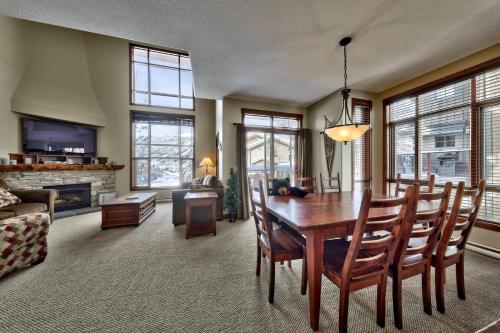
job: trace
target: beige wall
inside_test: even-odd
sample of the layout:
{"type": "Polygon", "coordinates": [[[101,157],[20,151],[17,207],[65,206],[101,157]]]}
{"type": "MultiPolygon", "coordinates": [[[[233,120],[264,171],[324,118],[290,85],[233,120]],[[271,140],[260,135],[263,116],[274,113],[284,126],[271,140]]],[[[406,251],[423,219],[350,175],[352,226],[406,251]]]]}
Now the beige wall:
{"type": "Polygon", "coordinates": [[[25,46],[23,42],[25,35],[24,24],[18,20],[0,16],[0,48],[0,158],[7,158],[9,152],[13,152],[17,151],[20,145],[19,126],[18,116],[11,112],[11,97],[14,93],[21,79],[26,68],[26,57],[25,46]]]}
{"type": "Polygon", "coordinates": [[[223,139],[222,145],[223,147],[223,174],[221,174],[223,180],[227,180],[231,168],[236,169],[237,165],[236,144],[236,129],[233,123],[241,123],[241,109],[244,108],[270,111],[303,114],[303,127],[308,128],[306,113],[306,109],[301,107],[288,106],[277,104],[268,103],[230,98],[224,98],[222,102],[222,117],[223,139]]]}
{"type": "MultiPolygon", "coordinates": [[[[35,109],[37,115],[92,124],[106,124],[98,129],[98,154],[127,166],[116,174],[118,195],[126,193],[130,190],[130,110],[138,110],[195,115],[195,166],[207,155],[215,161],[215,100],[197,99],[195,103],[195,111],[133,106],[129,105],[129,42],[125,40],[18,20],[0,16],[0,96],[0,156],[5,158],[9,152],[20,152],[20,128],[18,116],[12,112],[11,101],[21,81],[29,78],[30,91],[46,91],[45,81],[68,93],[61,97],[68,110],[64,113],[60,108],[56,114],[51,112],[55,109],[46,106],[46,100],[35,109]],[[94,121],[98,112],[90,114],[87,110],[81,108],[83,95],[93,97],[96,102],[96,110],[102,113],[98,123],[94,121]],[[24,57],[29,49],[36,57],[24,57]],[[74,93],[78,87],[85,91],[80,95],[74,93]],[[56,79],[48,77],[51,72],[55,72],[56,79]],[[67,73],[68,66],[78,66],[67,73]],[[53,58],[49,56],[53,51],[57,53],[53,58]],[[70,108],[75,103],[75,109],[70,108]]],[[[205,172],[204,168],[196,167],[196,176],[201,177],[205,172]]],[[[160,198],[170,198],[170,191],[160,191],[160,198]]],[[[17,96],[34,96],[30,93],[17,96]]]]}
{"type": "MultiPolygon", "coordinates": [[[[376,107],[377,112],[376,117],[378,118],[376,131],[382,133],[383,129],[383,122],[382,118],[383,112],[383,108],[382,104],[384,99],[409,90],[468,68],[500,56],[500,43],[464,58],[417,77],[380,93],[378,97],[378,104],[376,107]]],[[[474,228],[470,237],[470,241],[486,246],[498,249],[500,250],[500,233],[488,230],[478,228],[474,228]]],[[[374,155],[379,157],[377,164],[376,174],[382,179],[383,175],[383,136],[380,134],[374,147],[374,155]]]]}

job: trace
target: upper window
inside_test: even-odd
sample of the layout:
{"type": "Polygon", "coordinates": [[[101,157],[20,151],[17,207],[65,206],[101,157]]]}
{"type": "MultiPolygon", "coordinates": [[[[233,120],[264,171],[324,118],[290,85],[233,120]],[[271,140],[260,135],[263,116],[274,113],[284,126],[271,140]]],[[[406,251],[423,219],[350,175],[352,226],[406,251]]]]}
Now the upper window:
{"type": "Polygon", "coordinates": [[[250,110],[242,109],[243,121],[243,125],[250,127],[267,127],[279,129],[300,129],[302,116],[301,114],[297,114],[281,113],[269,111],[250,110]]]}
{"type": "Polygon", "coordinates": [[[190,116],[152,112],[143,112],[133,111],[131,118],[132,146],[131,164],[132,180],[132,189],[164,188],[177,187],[183,182],[187,182],[193,180],[194,166],[194,117],[190,116]]]}
{"type": "Polygon", "coordinates": [[[139,46],[131,45],[131,74],[131,103],[137,105],[142,105],[175,108],[194,110],[193,78],[190,59],[188,55],[170,52],[139,46]]]}

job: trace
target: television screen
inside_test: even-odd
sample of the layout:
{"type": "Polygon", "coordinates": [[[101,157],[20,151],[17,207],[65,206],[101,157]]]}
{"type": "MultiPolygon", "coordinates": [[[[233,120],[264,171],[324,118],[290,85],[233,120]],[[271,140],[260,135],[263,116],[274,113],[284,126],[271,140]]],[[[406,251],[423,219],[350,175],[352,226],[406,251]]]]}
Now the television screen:
{"type": "Polygon", "coordinates": [[[67,154],[75,154],[96,155],[96,129],[86,126],[61,122],[23,118],[22,122],[23,132],[23,152],[28,153],[67,154]]]}

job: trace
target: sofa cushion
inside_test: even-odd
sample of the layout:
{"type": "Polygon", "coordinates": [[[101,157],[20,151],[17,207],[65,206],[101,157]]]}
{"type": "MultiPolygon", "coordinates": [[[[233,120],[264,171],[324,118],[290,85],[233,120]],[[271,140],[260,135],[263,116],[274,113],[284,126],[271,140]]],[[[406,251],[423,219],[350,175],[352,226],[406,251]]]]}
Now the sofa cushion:
{"type": "Polygon", "coordinates": [[[2,188],[8,190],[9,188],[6,182],[2,179],[0,179],[0,188],[2,188]]]}
{"type": "Polygon", "coordinates": [[[21,203],[21,199],[2,188],[0,188],[0,207],[4,207],[21,203]]]}
{"type": "Polygon", "coordinates": [[[0,208],[0,211],[5,212],[12,212],[17,216],[31,213],[40,212],[45,212],[49,209],[47,209],[47,205],[43,203],[20,203],[20,204],[3,207],[0,208]]]}

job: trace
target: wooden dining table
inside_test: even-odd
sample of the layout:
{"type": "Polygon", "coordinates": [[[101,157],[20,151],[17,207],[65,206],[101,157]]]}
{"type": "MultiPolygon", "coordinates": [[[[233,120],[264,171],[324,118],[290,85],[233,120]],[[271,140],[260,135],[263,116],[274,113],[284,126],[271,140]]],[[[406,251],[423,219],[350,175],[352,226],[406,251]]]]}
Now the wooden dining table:
{"type": "MultiPolygon", "coordinates": [[[[306,237],[306,244],[309,296],[309,315],[311,328],[316,332],[319,328],[319,322],[321,287],[323,264],[323,242],[328,239],[352,235],[356,223],[363,194],[362,192],[342,192],[338,193],[311,193],[302,198],[291,196],[269,196],[267,205],[268,210],[281,221],[306,237]]],[[[370,210],[369,218],[378,217],[395,217],[399,212],[399,208],[376,208],[370,210]]],[[[419,211],[433,208],[432,203],[419,204],[419,211]]],[[[379,195],[373,195],[371,199],[384,199],[390,197],[379,195]]]]}

